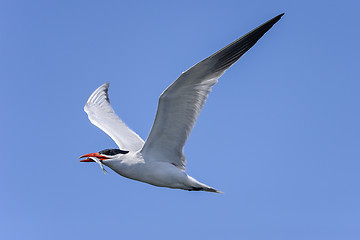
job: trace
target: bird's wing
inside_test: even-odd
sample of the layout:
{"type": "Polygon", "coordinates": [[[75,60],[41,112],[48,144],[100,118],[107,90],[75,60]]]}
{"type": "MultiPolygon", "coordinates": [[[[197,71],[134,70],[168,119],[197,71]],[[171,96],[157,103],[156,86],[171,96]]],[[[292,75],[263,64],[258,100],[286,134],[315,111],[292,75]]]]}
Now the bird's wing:
{"type": "Polygon", "coordinates": [[[242,37],[192,67],[185,72],[160,95],[156,117],[150,133],[141,153],[154,161],[164,161],[169,162],[181,169],[184,170],[186,162],[183,152],[183,148],[187,139],[191,132],[201,110],[211,90],[212,86],[216,84],[220,76],[260,39],[281,17],[284,14],[281,14],[248,33],[242,37]]]}
{"type": "Polygon", "coordinates": [[[143,148],[144,142],[138,135],[125,125],[125,124],[117,115],[114,111],[110,104],[108,96],[108,91],[109,83],[105,83],[98,88],[92,93],[87,102],[84,108],[85,112],[86,112],[91,123],[98,127],[111,137],[115,142],[121,150],[137,151],[143,148]]]}

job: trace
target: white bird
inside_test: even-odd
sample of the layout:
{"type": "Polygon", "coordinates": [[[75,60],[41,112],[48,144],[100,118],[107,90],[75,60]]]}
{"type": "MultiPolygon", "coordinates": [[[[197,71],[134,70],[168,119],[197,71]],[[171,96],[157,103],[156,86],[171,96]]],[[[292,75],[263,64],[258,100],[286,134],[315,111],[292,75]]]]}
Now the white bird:
{"type": "Polygon", "coordinates": [[[200,112],[204,105],[213,85],[216,84],[221,75],[247,51],[285,14],[283,13],[263,24],[204,60],[198,63],[186,71],[161,94],[155,119],[150,133],[145,143],[134,131],[127,127],[123,121],[117,116],[110,104],[108,96],[108,83],[104,84],[95,90],[89,98],[84,108],[91,123],[100,128],[112,138],[120,149],[108,149],[95,153],[85,154],[79,158],[87,158],[81,162],[96,162],[107,166],[122,176],[156,186],[195,191],[221,192],[194,179],[185,172],[186,159],[183,150],[185,143],[191,132],[200,112]]]}

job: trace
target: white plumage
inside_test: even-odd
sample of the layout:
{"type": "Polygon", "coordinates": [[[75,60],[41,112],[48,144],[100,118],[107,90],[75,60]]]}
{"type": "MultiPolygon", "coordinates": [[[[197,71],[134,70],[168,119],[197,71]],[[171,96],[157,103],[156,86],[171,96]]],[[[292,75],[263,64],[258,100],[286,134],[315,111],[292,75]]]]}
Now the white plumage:
{"type": "Polygon", "coordinates": [[[142,148],[144,144],[144,142],[138,135],[125,125],[125,124],[118,116],[114,111],[110,104],[108,96],[108,91],[109,83],[105,83],[94,91],[89,98],[84,108],[85,111],[88,115],[89,120],[96,126],[98,127],[111,137],[119,147],[121,149],[126,149],[130,151],[136,151],[142,148]]]}
{"type": "Polygon", "coordinates": [[[82,161],[96,161],[102,167],[101,163],[109,167],[122,176],[162,187],[177,188],[187,190],[198,190],[214,192],[220,192],[215,189],[199,182],[185,173],[186,160],[183,149],[186,142],[213,86],[218,82],[219,77],[262,37],[284,14],[280,14],[209,57],[190,68],[185,72],[161,94],[155,120],[148,138],[145,142],[120,119],[115,113],[109,102],[108,93],[109,84],[105,83],[93,92],[89,98],[84,108],[91,122],[110,136],[123,151],[117,150],[106,150],[95,153],[82,155],[88,159],[82,161]]]}

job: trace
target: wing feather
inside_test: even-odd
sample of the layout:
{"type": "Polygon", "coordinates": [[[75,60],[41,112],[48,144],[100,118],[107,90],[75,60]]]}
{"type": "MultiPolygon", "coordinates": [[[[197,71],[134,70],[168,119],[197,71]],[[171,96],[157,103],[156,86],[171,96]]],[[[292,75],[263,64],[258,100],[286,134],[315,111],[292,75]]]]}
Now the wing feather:
{"type": "Polygon", "coordinates": [[[153,126],[148,138],[142,150],[142,154],[150,157],[154,161],[164,161],[169,162],[181,169],[185,170],[186,159],[183,150],[185,143],[191,132],[200,112],[204,105],[212,87],[217,83],[219,77],[247,51],[280,19],[283,14],[280,14],[222,49],[214,54],[195,65],[185,72],[160,95],[157,112],[153,126]]]}
{"type": "Polygon", "coordinates": [[[137,151],[141,149],[144,145],[144,141],[123,122],[114,111],[110,104],[108,93],[109,83],[105,83],[98,88],[92,93],[87,102],[84,108],[85,112],[86,112],[91,123],[98,127],[111,137],[113,139],[120,149],[124,150],[133,151],[137,151]]]}

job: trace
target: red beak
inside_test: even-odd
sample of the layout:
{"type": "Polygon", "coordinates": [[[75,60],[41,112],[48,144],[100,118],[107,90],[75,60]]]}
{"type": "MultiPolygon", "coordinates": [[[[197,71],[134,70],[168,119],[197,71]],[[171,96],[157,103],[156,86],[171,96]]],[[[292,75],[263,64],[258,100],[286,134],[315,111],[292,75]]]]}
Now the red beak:
{"type": "Polygon", "coordinates": [[[108,157],[101,155],[98,153],[88,153],[90,154],[81,155],[83,156],[79,157],[79,159],[84,158],[88,158],[80,161],[81,162],[93,162],[95,161],[89,158],[90,157],[95,157],[99,159],[101,161],[108,159],[109,159],[108,157]]]}

